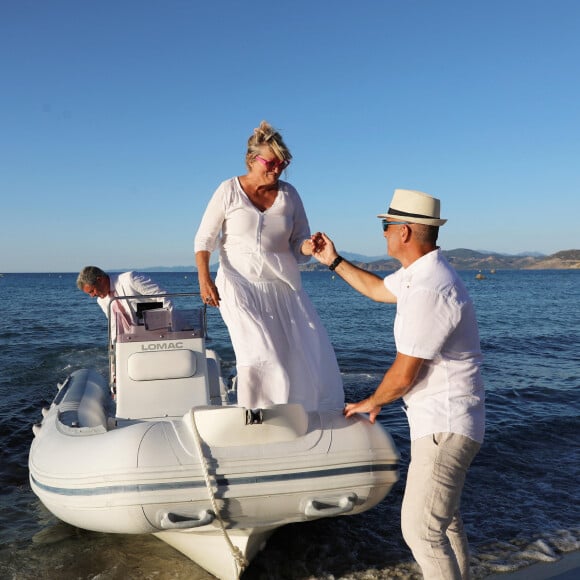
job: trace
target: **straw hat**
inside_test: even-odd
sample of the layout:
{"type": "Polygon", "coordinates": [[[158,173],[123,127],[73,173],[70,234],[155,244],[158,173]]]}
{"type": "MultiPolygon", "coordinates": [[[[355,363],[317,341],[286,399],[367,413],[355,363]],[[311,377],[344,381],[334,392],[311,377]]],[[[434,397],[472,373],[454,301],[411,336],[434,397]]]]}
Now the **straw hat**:
{"type": "Polygon", "coordinates": [[[436,226],[440,226],[446,223],[447,219],[440,219],[440,200],[420,191],[400,189],[395,189],[390,206],[385,214],[380,214],[376,217],[383,218],[389,218],[400,221],[436,226]]]}

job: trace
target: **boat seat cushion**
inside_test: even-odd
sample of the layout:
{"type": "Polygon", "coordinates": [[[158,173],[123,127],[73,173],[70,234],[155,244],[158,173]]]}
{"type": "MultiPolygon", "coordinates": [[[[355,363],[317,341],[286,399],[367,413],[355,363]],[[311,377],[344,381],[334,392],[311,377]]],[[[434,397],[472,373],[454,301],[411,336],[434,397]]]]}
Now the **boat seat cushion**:
{"type": "Polygon", "coordinates": [[[127,367],[129,378],[134,381],[145,381],[187,378],[194,376],[197,368],[195,353],[189,349],[178,349],[174,350],[134,353],[128,358],[127,367]]]}

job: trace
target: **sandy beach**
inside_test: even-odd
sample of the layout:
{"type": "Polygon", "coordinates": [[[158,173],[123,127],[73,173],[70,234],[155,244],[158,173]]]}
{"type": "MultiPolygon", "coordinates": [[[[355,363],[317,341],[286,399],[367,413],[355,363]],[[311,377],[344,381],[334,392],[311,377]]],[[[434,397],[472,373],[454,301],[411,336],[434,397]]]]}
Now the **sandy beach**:
{"type": "Polygon", "coordinates": [[[497,574],[487,577],[487,580],[546,580],[550,579],[559,580],[576,580],[580,578],[580,551],[575,551],[563,555],[561,559],[556,562],[550,563],[545,563],[541,562],[521,569],[513,573],[497,574]]]}

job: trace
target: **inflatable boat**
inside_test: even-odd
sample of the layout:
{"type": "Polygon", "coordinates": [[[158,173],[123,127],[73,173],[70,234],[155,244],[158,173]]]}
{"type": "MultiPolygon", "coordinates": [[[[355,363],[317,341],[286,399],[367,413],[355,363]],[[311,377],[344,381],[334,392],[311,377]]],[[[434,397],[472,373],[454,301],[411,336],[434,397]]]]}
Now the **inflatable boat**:
{"type": "Polygon", "coordinates": [[[120,331],[110,342],[110,382],[93,369],[76,370],[61,385],[50,407],[43,409],[43,421],[33,426],[34,437],[29,456],[30,483],[33,491],[57,518],[83,529],[113,533],[152,534],[179,550],[218,578],[237,579],[276,528],[291,523],[364,512],[382,501],[398,478],[398,454],[390,436],[381,426],[361,417],[346,420],[341,412],[306,412],[300,405],[288,404],[259,409],[237,407],[221,374],[219,356],[205,344],[205,309],[194,310],[193,323],[176,322],[171,308],[144,309],[140,323],[120,331]]]}

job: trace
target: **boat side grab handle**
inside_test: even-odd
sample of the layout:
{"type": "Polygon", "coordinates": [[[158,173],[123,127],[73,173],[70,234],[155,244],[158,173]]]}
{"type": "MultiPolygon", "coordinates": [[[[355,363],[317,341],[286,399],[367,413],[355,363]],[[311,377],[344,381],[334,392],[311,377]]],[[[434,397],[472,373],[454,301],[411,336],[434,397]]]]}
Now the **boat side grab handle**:
{"type": "Polygon", "coordinates": [[[342,496],[336,500],[322,499],[310,499],[306,504],[304,512],[307,517],[330,517],[349,512],[354,508],[357,499],[357,495],[354,493],[350,493],[350,494],[342,496]]]}
{"type": "Polygon", "coordinates": [[[184,516],[170,512],[161,513],[160,524],[161,529],[181,529],[196,528],[210,524],[215,518],[214,512],[210,510],[202,510],[196,515],[198,517],[184,516]]]}

